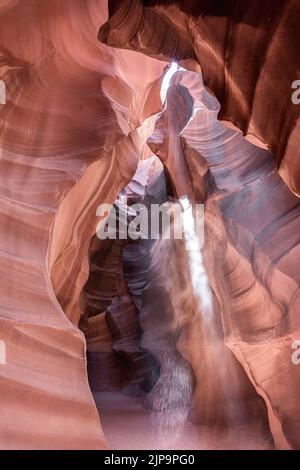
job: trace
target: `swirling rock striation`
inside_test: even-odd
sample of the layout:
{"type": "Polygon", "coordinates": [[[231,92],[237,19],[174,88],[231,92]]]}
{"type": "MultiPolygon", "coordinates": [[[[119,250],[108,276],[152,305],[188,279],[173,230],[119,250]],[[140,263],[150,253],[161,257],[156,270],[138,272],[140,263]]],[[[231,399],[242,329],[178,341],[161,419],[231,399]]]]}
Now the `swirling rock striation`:
{"type": "MultiPolygon", "coordinates": [[[[299,448],[298,434],[300,413],[298,394],[300,371],[291,361],[293,341],[299,337],[299,320],[297,315],[299,298],[299,281],[296,266],[300,241],[296,227],[299,223],[299,199],[291,192],[278,173],[272,154],[246,141],[241,134],[229,129],[217,120],[219,107],[217,101],[209,96],[201,83],[201,76],[192,72],[179,72],[173,78],[167,98],[171,103],[186,99],[186,108],[190,108],[191,97],[195,103],[188,124],[183,126],[177,145],[181,145],[181,150],[186,168],[193,168],[186,181],[187,188],[182,187],[182,174],[174,161],[174,152],[169,150],[168,141],[169,137],[168,130],[161,134],[161,123],[163,119],[179,125],[181,117],[172,106],[166,109],[167,118],[159,117],[156,131],[150,139],[149,144],[169,168],[172,185],[184,193],[196,187],[200,178],[205,189],[206,221],[206,240],[204,248],[205,261],[211,285],[218,301],[225,343],[243,366],[246,373],[259,395],[263,397],[267,406],[270,427],[276,446],[280,448],[299,448]]],[[[185,340],[188,356],[193,344],[185,340]]],[[[195,188],[195,199],[200,198],[195,188]]]]}
{"type": "Polygon", "coordinates": [[[73,0],[59,1],[10,0],[0,4],[0,79],[6,83],[7,103],[0,108],[1,132],[0,186],[2,234],[0,252],[1,280],[0,339],[6,345],[6,364],[0,364],[1,406],[0,447],[27,449],[97,449],[106,447],[97,411],[88,385],[85,338],[78,328],[80,316],[80,294],[88,276],[89,247],[97,225],[96,209],[99,203],[114,201],[121,189],[131,180],[140,157],[149,154],[144,142],[151,131],[151,119],[142,127],[143,121],[161,108],[159,93],[163,64],[130,52],[115,52],[97,42],[97,31],[107,18],[107,2],[73,0]],[[143,76],[136,73],[138,65],[143,67],[143,76]]]}
{"type": "Polygon", "coordinates": [[[240,129],[249,140],[260,146],[269,148],[274,154],[280,173],[293,191],[300,193],[300,183],[297,163],[299,159],[299,147],[300,106],[292,103],[292,83],[299,78],[299,53],[300,33],[298,25],[300,13],[300,3],[296,0],[277,0],[241,2],[237,0],[228,0],[223,2],[172,0],[135,0],[115,1],[111,2],[110,20],[100,28],[99,39],[110,46],[137,50],[153,57],[177,61],[190,70],[197,71],[201,68],[205,85],[217,98],[221,105],[218,119],[229,122],[236,128],[240,129]]]}

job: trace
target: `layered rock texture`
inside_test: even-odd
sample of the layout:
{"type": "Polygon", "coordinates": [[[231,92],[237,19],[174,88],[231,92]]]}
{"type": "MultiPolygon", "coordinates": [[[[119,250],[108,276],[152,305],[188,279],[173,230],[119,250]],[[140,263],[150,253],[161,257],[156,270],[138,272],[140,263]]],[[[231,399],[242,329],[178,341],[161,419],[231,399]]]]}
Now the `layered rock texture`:
{"type": "Polygon", "coordinates": [[[106,446],[98,415],[88,384],[84,334],[78,329],[81,291],[89,275],[89,248],[98,223],[96,208],[102,202],[113,202],[134,174],[139,160],[149,155],[145,142],[151,128],[151,122],[143,122],[160,109],[160,82],[165,65],[132,52],[116,52],[99,43],[96,33],[107,17],[107,2],[89,1],[21,1],[1,2],[0,58],[0,78],[6,83],[7,103],[0,108],[1,116],[1,287],[0,340],[6,344],[6,365],[0,365],[1,403],[0,448],[102,448],[106,446]],[[136,73],[139,66],[144,74],[136,73]]]}
{"type": "MultiPolygon", "coordinates": [[[[225,127],[217,121],[218,102],[206,93],[195,72],[176,73],[167,99],[171,104],[158,121],[157,129],[148,143],[163,160],[171,175],[173,186],[182,188],[182,172],[178,172],[174,157],[180,150],[170,150],[170,141],[174,146],[174,139],[169,140],[170,134],[166,129],[166,122],[176,122],[181,131],[176,147],[182,151],[187,170],[186,179],[189,188],[194,188],[195,198],[200,197],[199,178],[204,182],[206,211],[206,237],[204,253],[209,279],[217,301],[214,311],[221,316],[226,344],[243,366],[250,380],[267,404],[270,427],[277,447],[299,447],[298,436],[300,414],[298,397],[300,370],[291,362],[291,345],[299,336],[299,282],[297,272],[298,259],[295,254],[299,248],[299,235],[296,228],[299,223],[299,200],[289,189],[278,174],[272,154],[249,143],[240,134],[225,127]],[[186,98],[187,107],[191,105],[191,96],[194,104],[194,117],[186,126],[186,118],[178,114],[172,104],[186,98]],[[290,400],[283,399],[287,393],[290,400]]],[[[197,350],[197,344],[206,344],[199,336],[193,350],[197,350]]],[[[221,367],[227,367],[225,356],[220,355],[218,360],[226,362],[221,367]]],[[[188,351],[194,343],[186,340],[188,351]]],[[[228,370],[226,383],[232,383],[228,370]]],[[[216,338],[210,347],[216,350],[216,338]]],[[[198,355],[197,367],[201,367],[201,359],[198,355]]]]}
{"type": "MultiPolygon", "coordinates": [[[[107,391],[143,398],[145,408],[161,413],[163,432],[176,432],[186,419],[199,425],[254,425],[279,449],[300,448],[300,367],[292,363],[293,342],[300,339],[299,290],[300,221],[299,130],[300,107],[291,102],[292,83],[299,78],[300,8],[298,0],[259,1],[215,1],[69,0],[4,0],[0,6],[0,78],[6,86],[6,103],[0,106],[0,188],[2,228],[0,250],[0,382],[1,398],[0,449],[105,449],[107,445],[92,393],[107,391]],[[162,204],[170,214],[182,196],[192,204],[205,204],[205,234],[202,252],[196,253],[197,269],[183,239],[100,240],[96,232],[105,226],[109,214],[99,217],[99,204],[114,204],[118,220],[125,209],[134,218],[136,204],[162,204]],[[166,66],[174,60],[182,67],[172,77],[165,104],[159,95],[166,66]]],[[[184,219],[184,211],[171,219],[174,226],[184,219]]]]}
{"type": "Polygon", "coordinates": [[[208,0],[127,0],[123,1],[111,1],[111,19],[100,29],[99,39],[112,46],[138,50],[145,54],[163,59],[180,61],[186,68],[196,71],[201,69],[205,86],[215,95],[221,104],[218,118],[240,129],[247,138],[258,145],[266,146],[272,151],[282,175],[291,188],[296,192],[300,191],[299,173],[297,167],[299,156],[299,106],[291,105],[292,83],[299,78],[299,51],[300,35],[299,24],[300,6],[298,0],[277,0],[241,2],[237,0],[227,0],[223,2],[215,2],[208,0]]]}

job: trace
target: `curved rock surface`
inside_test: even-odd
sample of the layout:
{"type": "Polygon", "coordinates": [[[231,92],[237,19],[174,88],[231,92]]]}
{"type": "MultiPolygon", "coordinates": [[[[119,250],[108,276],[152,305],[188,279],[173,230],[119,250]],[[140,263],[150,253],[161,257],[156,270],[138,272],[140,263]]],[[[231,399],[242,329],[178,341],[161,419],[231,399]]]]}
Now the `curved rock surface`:
{"type": "Polygon", "coordinates": [[[239,128],[248,139],[261,146],[267,146],[274,154],[280,173],[293,191],[300,193],[300,178],[297,166],[299,155],[300,106],[292,104],[293,82],[299,79],[299,54],[300,32],[298,25],[300,13],[300,3],[296,0],[277,0],[241,2],[237,0],[228,0],[223,2],[172,0],[112,0],[111,4],[110,19],[101,29],[99,35],[100,40],[111,46],[137,50],[153,57],[177,61],[187,68],[196,71],[200,66],[205,86],[215,95],[221,104],[219,119],[239,128]]]}
{"type": "Polygon", "coordinates": [[[165,196],[162,165],[157,158],[153,157],[140,162],[137,170],[130,184],[126,186],[119,196],[114,205],[117,217],[116,240],[100,240],[95,235],[92,248],[94,254],[90,260],[89,279],[84,288],[82,299],[81,329],[86,332],[90,385],[93,392],[114,391],[118,390],[133,396],[143,396],[150,387],[152,371],[157,369],[158,365],[151,353],[141,347],[142,331],[139,316],[141,308],[140,298],[144,287],[148,280],[147,270],[150,264],[146,262],[146,270],[139,271],[137,261],[141,257],[145,267],[146,248],[154,244],[150,241],[119,239],[120,231],[125,229],[119,225],[121,219],[120,212],[124,213],[136,204],[149,204],[153,202],[163,202],[165,196]],[[155,188],[159,184],[159,190],[155,188]]]}
{"type": "Polygon", "coordinates": [[[291,362],[293,341],[300,339],[299,300],[299,256],[300,178],[297,165],[299,157],[299,107],[291,103],[292,82],[298,79],[300,6],[297,0],[238,1],[96,0],[2,0],[0,8],[0,78],[6,86],[6,103],[0,106],[0,215],[2,226],[0,241],[0,375],[1,400],[0,449],[105,449],[107,444],[91,391],[112,391],[145,398],[143,407],[160,412],[162,432],[176,432],[187,418],[195,424],[215,424],[232,427],[252,423],[263,433],[269,444],[281,449],[300,448],[300,403],[299,399],[300,369],[291,362]],[[170,210],[183,195],[192,203],[205,203],[205,243],[202,252],[212,315],[210,320],[195,291],[189,253],[182,240],[98,240],[96,230],[107,223],[106,217],[99,218],[97,211],[99,204],[120,204],[119,194],[128,196],[129,206],[141,201],[148,207],[157,202],[170,210]],[[172,78],[164,107],[160,95],[164,70],[171,60],[183,66],[172,78]]]}
{"type": "Polygon", "coordinates": [[[100,202],[113,202],[120,191],[133,176],[140,156],[149,153],[144,147],[150,123],[140,127],[144,120],[160,109],[160,82],[164,64],[130,52],[115,52],[100,44],[96,33],[107,17],[107,2],[71,0],[63,1],[10,1],[0,4],[0,78],[6,83],[7,103],[1,107],[1,227],[1,286],[0,340],[6,344],[6,364],[0,366],[1,398],[0,448],[102,448],[106,446],[97,411],[88,385],[84,337],[78,328],[80,293],[88,276],[88,249],[97,224],[96,209],[100,202]],[[143,76],[136,73],[137,66],[143,66],[143,76]]]}
{"type": "MultiPolygon", "coordinates": [[[[171,104],[157,121],[157,129],[149,141],[150,146],[164,162],[169,171],[173,185],[181,195],[194,188],[195,199],[199,201],[198,180],[202,179],[205,192],[206,216],[206,238],[204,252],[209,279],[218,301],[227,345],[242,364],[250,380],[267,404],[270,425],[275,443],[279,448],[299,448],[299,434],[300,406],[298,398],[300,371],[291,361],[292,343],[300,336],[298,315],[299,289],[299,278],[296,267],[298,263],[296,254],[300,244],[300,239],[296,228],[299,224],[300,208],[299,199],[292,193],[278,174],[272,154],[246,141],[241,134],[229,129],[217,120],[219,107],[216,99],[209,96],[202,85],[199,75],[192,72],[179,72],[174,76],[166,100],[171,104]],[[168,143],[173,137],[164,124],[164,136],[161,130],[161,122],[175,122],[181,131],[177,141],[186,168],[191,170],[187,175],[184,189],[180,167],[173,158],[180,151],[171,149],[168,143]],[[171,103],[186,101],[185,109],[190,109],[191,120],[184,119],[171,103]],[[284,399],[288,392],[289,400],[284,399]],[[191,109],[191,98],[194,104],[191,109]]],[[[185,340],[187,351],[192,348],[193,342],[185,340]]],[[[205,357],[202,353],[202,360],[197,360],[198,368],[205,357]]],[[[216,349],[216,340],[211,347],[216,349]]],[[[205,344],[203,340],[196,343],[205,344]]]]}

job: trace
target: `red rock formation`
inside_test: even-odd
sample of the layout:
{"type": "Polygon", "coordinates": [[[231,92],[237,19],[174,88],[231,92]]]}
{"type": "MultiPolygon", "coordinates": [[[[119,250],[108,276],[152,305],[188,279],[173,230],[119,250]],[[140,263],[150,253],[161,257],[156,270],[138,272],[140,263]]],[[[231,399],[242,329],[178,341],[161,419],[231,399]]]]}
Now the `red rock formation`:
{"type": "Polygon", "coordinates": [[[300,404],[298,397],[300,370],[291,362],[292,340],[300,338],[298,253],[300,244],[298,230],[300,207],[295,192],[300,194],[300,178],[296,164],[299,153],[299,106],[291,104],[292,82],[297,79],[300,5],[296,0],[273,0],[244,2],[122,0],[105,1],[57,0],[2,0],[0,8],[0,76],[7,88],[7,103],[0,107],[0,190],[2,231],[0,249],[0,377],[1,399],[0,449],[103,449],[107,446],[90,388],[116,390],[137,395],[146,394],[145,407],[161,410],[180,408],[179,421],[188,415],[194,423],[220,423],[231,426],[254,421],[266,432],[265,410],[276,448],[299,448],[300,404]],[[125,186],[132,200],[142,200],[148,205],[171,196],[170,207],[176,198],[186,194],[192,202],[206,202],[206,238],[203,253],[212,292],[214,315],[212,335],[194,294],[184,244],[173,240],[153,245],[153,240],[109,243],[96,239],[97,208],[101,202],[113,203],[125,186]],[[161,111],[160,86],[166,62],[175,60],[190,71],[175,74],[164,109],[156,121],[155,114],[161,111]],[[157,176],[157,166],[150,157],[153,152],[162,160],[170,187],[157,176]],[[139,160],[145,161],[146,170],[134,178],[139,160]]]}
{"type": "MultiPolygon", "coordinates": [[[[247,374],[259,393],[266,401],[272,433],[278,447],[300,447],[298,435],[300,412],[297,390],[300,378],[299,371],[291,362],[291,343],[299,334],[299,324],[295,315],[300,286],[295,266],[299,240],[295,228],[298,223],[299,203],[282,181],[275,168],[272,155],[249,144],[241,136],[217,123],[216,107],[200,85],[199,75],[178,79],[169,93],[167,113],[159,119],[155,134],[148,143],[165,164],[178,195],[194,193],[199,201],[203,194],[203,184],[198,180],[203,176],[207,199],[206,221],[208,228],[206,258],[211,281],[220,303],[227,344],[244,367],[247,374]],[[203,98],[211,111],[200,110],[190,122],[192,102],[203,108],[203,98]],[[283,380],[288,388],[280,386],[283,380]]],[[[186,69],[197,70],[196,63],[200,64],[204,83],[222,104],[217,118],[241,130],[248,140],[262,147],[267,145],[273,152],[281,174],[294,192],[299,190],[299,177],[296,166],[299,137],[299,108],[291,103],[291,84],[297,78],[298,49],[299,37],[296,25],[300,12],[298,2],[286,1],[260,3],[255,1],[243,5],[235,0],[216,4],[212,2],[137,1],[113,2],[114,7],[109,21],[100,29],[99,39],[111,46],[137,50],[154,57],[185,62],[186,69]]]]}
{"type": "Polygon", "coordinates": [[[241,2],[237,0],[227,0],[223,2],[215,2],[208,0],[135,0],[117,1],[113,0],[110,20],[100,29],[99,39],[111,46],[137,50],[154,57],[178,61],[190,70],[197,70],[200,64],[205,86],[215,95],[221,104],[219,119],[241,129],[246,138],[261,146],[267,146],[274,154],[281,174],[290,187],[296,192],[300,192],[300,177],[297,167],[299,156],[299,127],[300,107],[292,104],[292,83],[299,78],[299,53],[300,31],[298,26],[300,11],[300,6],[298,0],[277,0],[241,2]]]}
{"type": "MultiPolygon", "coordinates": [[[[298,389],[300,382],[300,370],[291,363],[291,345],[300,335],[297,308],[299,300],[299,282],[296,266],[298,262],[295,254],[299,248],[300,240],[296,227],[299,223],[300,207],[298,198],[292,194],[278,174],[271,154],[247,142],[240,134],[228,129],[217,121],[218,105],[216,100],[206,94],[199,76],[191,72],[176,73],[166,99],[172,104],[158,121],[157,130],[148,142],[169,168],[173,186],[179,188],[179,195],[193,188],[197,199],[197,179],[202,178],[206,193],[206,223],[207,231],[205,248],[206,264],[212,286],[219,302],[226,343],[243,366],[250,380],[267,404],[270,426],[276,446],[286,448],[290,447],[299,448],[298,432],[300,415],[300,404],[298,398],[298,389]],[[161,132],[161,122],[176,122],[181,119],[172,103],[186,101],[185,109],[189,108],[193,96],[196,114],[183,129],[177,142],[187,168],[196,168],[186,179],[186,188],[182,187],[182,174],[174,159],[174,149],[170,152],[168,145],[172,132],[164,125],[164,136],[161,132]]],[[[187,357],[191,356],[192,342],[186,339],[187,357]]],[[[197,344],[204,344],[200,334],[197,344]]]]}
{"type": "Polygon", "coordinates": [[[99,417],[88,386],[84,337],[78,328],[80,293],[88,276],[88,249],[97,224],[96,209],[100,201],[112,202],[134,173],[139,158],[143,153],[149,127],[137,129],[147,117],[160,109],[160,77],[165,65],[131,52],[115,52],[97,42],[97,32],[107,15],[106,2],[73,0],[29,1],[10,1],[0,4],[0,78],[5,81],[7,89],[7,104],[1,107],[1,224],[3,228],[1,240],[1,284],[0,340],[6,343],[6,364],[0,366],[1,405],[0,448],[104,448],[106,444],[101,429],[99,417]],[[137,74],[137,65],[143,68],[143,75],[137,74]]]}
{"type": "MultiPolygon", "coordinates": [[[[139,313],[141,306],[137,295],[147,281],[147,276],[145,271],[138,273],[137,267],[133,266],[137,252],[142,251],[142,257],[145,258],[145,251],[142,246],[153,242],[148,240],[141,244],[141,240],[134,241],[119,238],[120,228],[117,224],[116,240],[100,240],[95,235],[92,248],[94,254],[91,258],[89,279],[84,288],[82,299],[81,329],[85,332],[89,365],[89,380],[92,391],[120,390],[131,395],[144,395],[152,370],[158,366],[150,353],[142,349],[140,344],[142,334],[139,318],[139,313]],[[127,271],[128,280],[124,276],[125,267],[127,271]]],[[[115,204],[117,217],[120,211],[129,211],[134,204],[149,203],[149,198],[162,174],[162,166],[157,158],[153,157],[140,162],[137,171],[129,185],[125,187],[115,204]],[[122,199],[126,197],[126,204],[122,199]]],[[[160,192],[155,190],[155,197],[159,198],[160,192]]],[[[116,223],[119,224],[119,216],[116,223]]],[[[162,195],[162,199],[167,196],[162,195]]]]}

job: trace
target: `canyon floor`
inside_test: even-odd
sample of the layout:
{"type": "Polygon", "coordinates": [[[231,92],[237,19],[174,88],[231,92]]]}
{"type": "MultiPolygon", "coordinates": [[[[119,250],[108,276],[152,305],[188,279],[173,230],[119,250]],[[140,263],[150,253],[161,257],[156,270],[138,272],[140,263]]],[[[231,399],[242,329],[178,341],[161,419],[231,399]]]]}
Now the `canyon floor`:
{"type": "Polygon", "coordinates": [[[261,450],[272,450],[273,446],[268,437],[256,428],[244,426],[231,429],[221,427],[203,426],[196,426],[187,421],[183,426],[178,437],[174,440],[173,435],[161,435],[159,431],[160,423],[160,413],[149,411],[142,406],[143,399],[110,392],[94,393],[95,400],[100,413],[102,426],[110,450],[238,450],[256,449],[261,450]]]}

